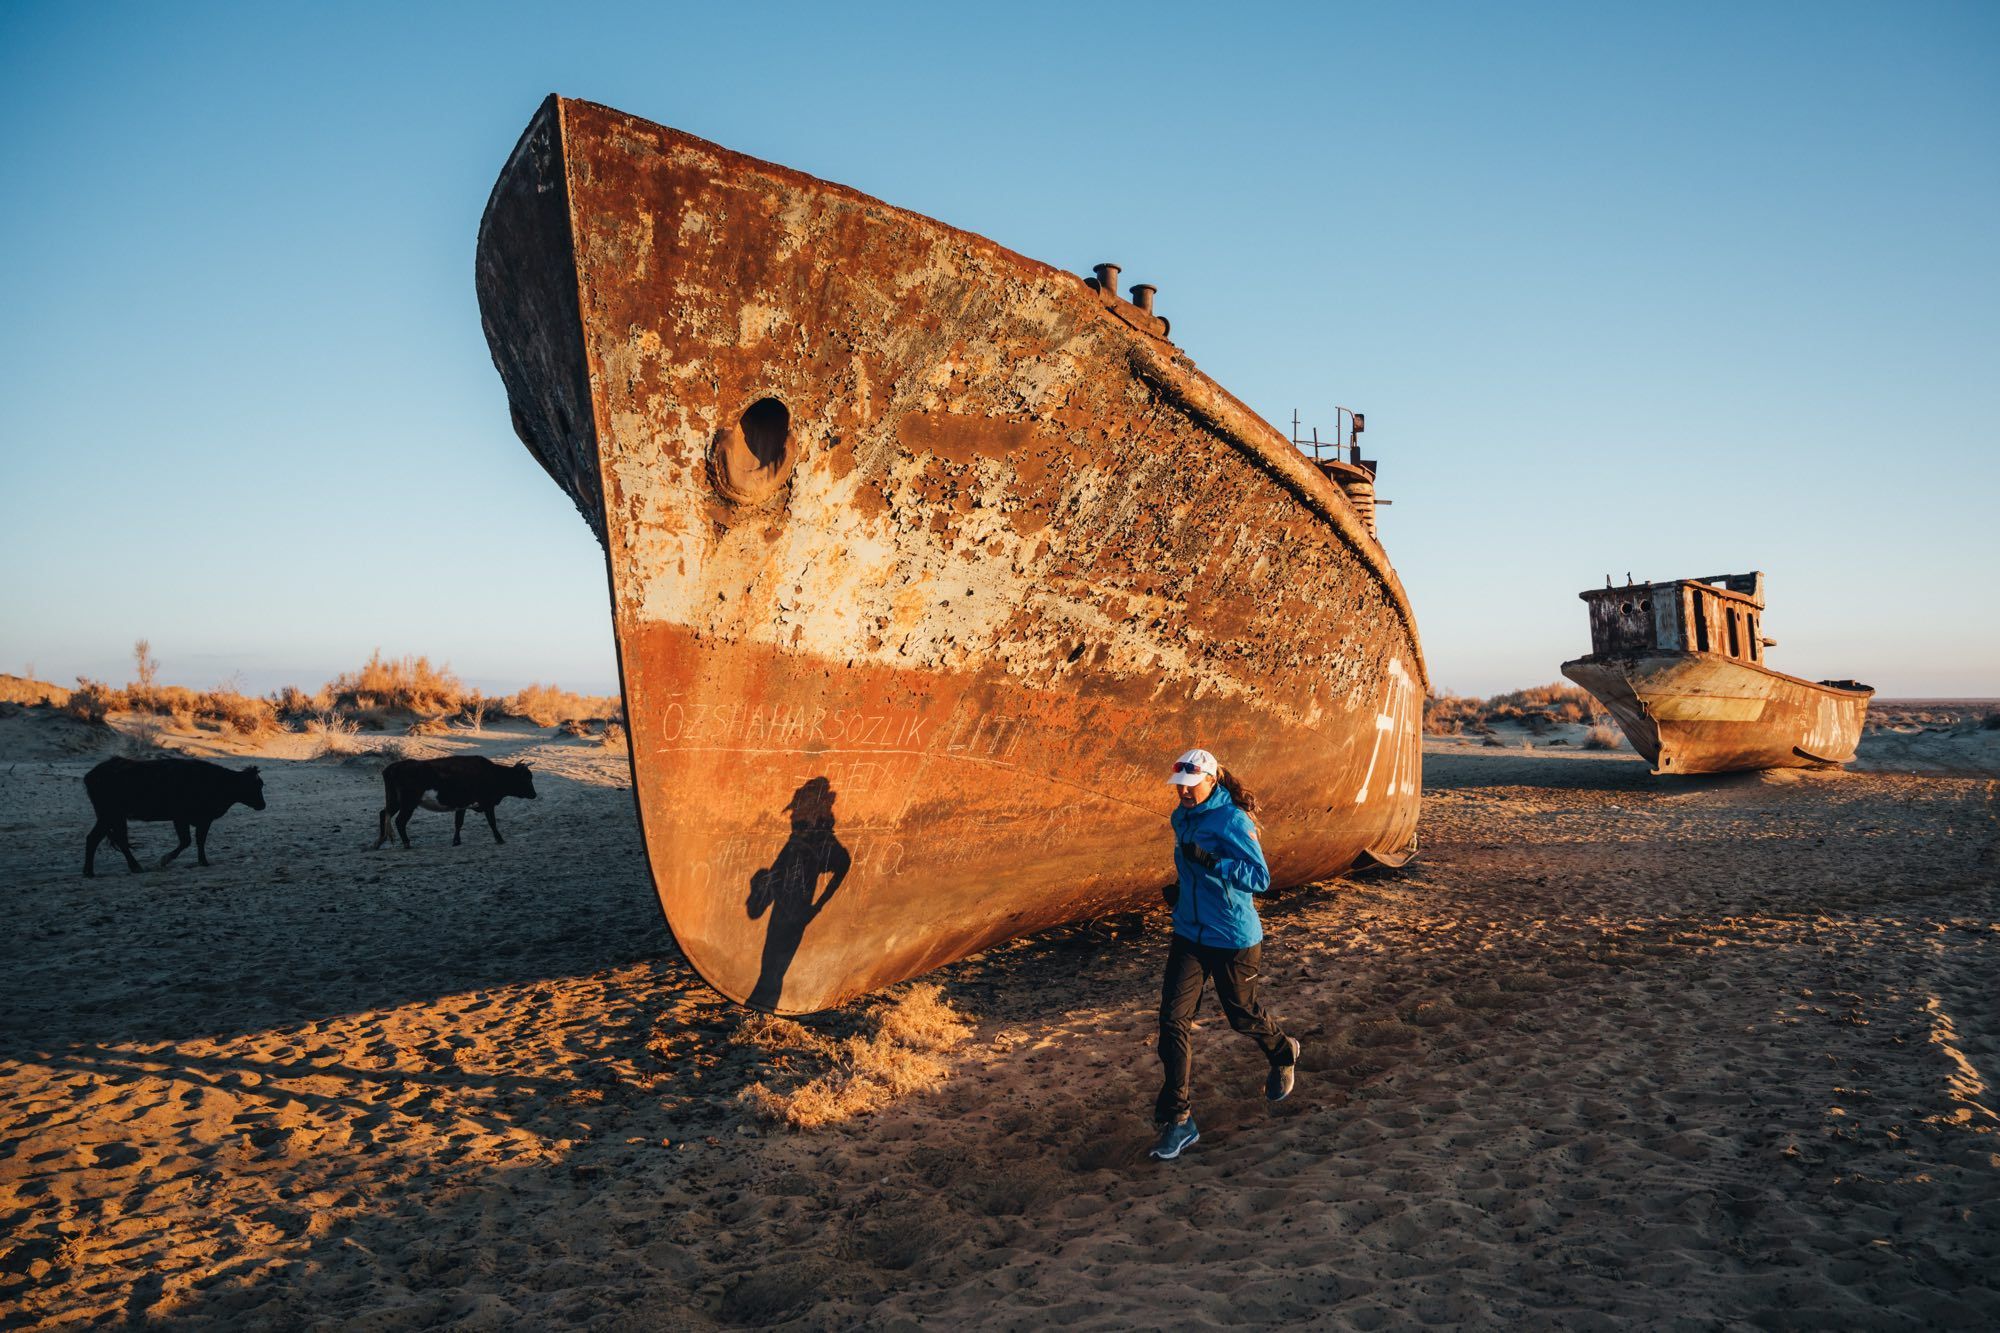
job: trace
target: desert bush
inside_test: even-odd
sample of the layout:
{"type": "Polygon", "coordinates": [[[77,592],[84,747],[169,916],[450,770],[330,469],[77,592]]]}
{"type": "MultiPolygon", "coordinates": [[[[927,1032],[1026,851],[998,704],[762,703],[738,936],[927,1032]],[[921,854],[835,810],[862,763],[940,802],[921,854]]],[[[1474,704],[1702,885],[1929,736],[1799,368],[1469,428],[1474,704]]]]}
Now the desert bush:
{"type": "Polygon", "coordinates": [[[0,673],[0,701],[30,705],[47,704],[59,708],[67,701],[70,691],[62,687],[34,679],[32,664],[23,677],[0,673]]]}
{"type": "Polygon", "coordinates": [[[567,720],[604,720],[619,714],[623,701],[617,696],[586,696],[536,682],[513,694],[491,702],[491,706],[500,716],[522,718],[544,727],[555,726],[567,720]]]}
{"type": "Polygon", "coordinates": [[[773,1091],[760,1081],[744,1089],[738,1098],[761,1118],[808,1131],[873,1112],[901,1096],[935,1086],[948,1070],[940,1055],[964,1041],[971,1033],[970,1025],[945,999],[936,983],[917,983],[873,1014],[875,1031],[835,1043],[789,1020],[760,1016],[746,1021],[733,1040],[769,1048],[804,1050],[832,1060],[832,1069],[788,1091],[773,1091]]]}
{"type": "Polygon", "coordinates": [[[1425,701],[1423,729],[1427,734],[1456,735],[1479,717],[1483,707],[1478,699],[1447,693],[1430,696],[1425,701]]]}
{"type": "Polygon", "coordinates": [[[242,694],[235,691],[218,689],[199,696],[194,708],[195,719],[211,718],[242,735],[253,735],[276,728],[278,721],[276,709],[268,700],[242,694]]]}
{"type": "Polygon", "coordinates": [[[267,696],[279,718],[288,724],[302,723],[313,717],[330,713],[334,706],[331,691],[325,687],[310,695],[297,687],[288,685],[267,696]]]}
{"type": "Polygon", "coordinates": [[[76,687],[62,705],[62,711],[68,716],[93,724],[103,724],[110,712],[124,706],[123,692],[100,682],[79,675],[76,687]]]}
{"type": "Polygon", "coordinates": [[[465,695],[464,687],[448,666],[433,667],[424,655],[386,659],[377,648],[359,670],[339,675],[325,687],[337,707],[363,709],[390,708],[423,714],[453,713],[458,710],[465,695]]]}
{"type": "Polygon", "coordinates": [[[1583,748],[1593,750],[1614,750],[1620,747],[1622,740],[1621,734],[1613,728],[1599,725],[1591,727],[1582,742],[1583,748]]]}
{"type": "Polygon", "coordinates": [[[1589,722],[1604,715],[1587,691],[1567,684],[1551,684],[1506,692],[1484,699],[1446,693],[1426,699],[1424,729],[1428,734],[1453,735],[1466,731],[1482,733],[1495,724],[1516,724],[1540,735],[1556,724],[1589,722]]]}
{"type": "Polygon", "coordinates": [[[622,723],[615,721],[607,722],[599,742],[606,748],[614,748],[624,745],[626,738],[626,730],[622,723]]]}

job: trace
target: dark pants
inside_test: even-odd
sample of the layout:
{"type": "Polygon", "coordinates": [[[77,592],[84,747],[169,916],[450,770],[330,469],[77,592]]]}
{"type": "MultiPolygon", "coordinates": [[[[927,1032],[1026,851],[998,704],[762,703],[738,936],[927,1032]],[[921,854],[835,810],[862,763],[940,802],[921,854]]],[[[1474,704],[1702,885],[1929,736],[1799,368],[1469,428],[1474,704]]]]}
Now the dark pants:
{"type": "Polygon", "coordinates": [[[1156,1103],[1155,1120],[1161,1124],[1178,1120],[1190,1111],[1191,1021],[1197,1009],[1205,982],[1213,980],[1217,997],[1232,1028],[1253,1038],[1274,1067],[1292,1063],[1292,1048],[1277,1019],[1259,1006],[1257,993],[1260,971],[1261,944],[1242,949],[1199,945],[1175,933],[1172,938],[1163,982],[1160,1015],[1159,1051],[1163,1069],[1163,1085],[1156,1103]]]}

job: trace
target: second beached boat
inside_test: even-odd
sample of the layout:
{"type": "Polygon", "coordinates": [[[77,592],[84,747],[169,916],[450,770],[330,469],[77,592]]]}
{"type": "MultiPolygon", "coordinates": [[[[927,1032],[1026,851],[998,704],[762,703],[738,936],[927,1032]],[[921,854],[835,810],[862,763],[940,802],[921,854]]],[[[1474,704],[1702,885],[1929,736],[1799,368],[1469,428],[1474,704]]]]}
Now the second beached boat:
{"type": "Polygon", "coordinates": [[[1756,573],[1592,589],[1578,595],[1590,606],[1592,654],[1562,664],[1562,673],[1602,702],[1638,752],[1658,773],[1693,774],[1769,768],[1837,765],[1853,760],[1872,688],[1850,681],[1808,681],[1772,670],[1765,663],[1763,650],[1774,642],[1762,636],[1763,575],[1756,573]]]}

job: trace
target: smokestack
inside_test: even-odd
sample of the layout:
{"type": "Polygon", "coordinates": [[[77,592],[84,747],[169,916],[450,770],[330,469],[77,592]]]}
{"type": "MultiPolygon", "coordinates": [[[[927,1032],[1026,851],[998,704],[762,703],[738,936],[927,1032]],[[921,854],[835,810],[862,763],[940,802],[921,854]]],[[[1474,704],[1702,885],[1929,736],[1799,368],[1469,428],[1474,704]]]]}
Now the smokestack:
{"type": "Polygon", "coordinates": [[[1131,289],[1132,303],[1139,309],[1149,315],[1153,313],[1155,294],[1158,288],[1152,284],[1134,284],[1131,289]]]}
{"type": "Polygon", "coordinates": [[[1115,263],[1105,262],[1094,265],[1094,271],[1100,291],[1114,297],[1118,294],[1118,280],[1121,267],[1115,263]]]}

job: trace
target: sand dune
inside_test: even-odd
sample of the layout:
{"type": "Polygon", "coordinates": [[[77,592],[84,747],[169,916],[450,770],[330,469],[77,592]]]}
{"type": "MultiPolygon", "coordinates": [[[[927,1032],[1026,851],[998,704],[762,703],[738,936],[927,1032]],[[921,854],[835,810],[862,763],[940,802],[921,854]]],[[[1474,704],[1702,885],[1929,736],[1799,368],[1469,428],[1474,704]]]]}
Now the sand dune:
{"type": "MultiPolygon", "coordinates": [[[[1661,783],[1630,756],[1433,744],[1428,755],[1423,857],[1410,871],[1284,893],[1268,912],[1272,998],[1306,1043],[1299,1094],[1267,1108],[1256,1053],[1208,1011],[1196,1043],[1200,1146],[1170,1167],[1144,1161],[1153,1080],[1152,1011],[1163,919],[1015,942],[934,976],[976,1029],[938,1086],[868,1118],[808,1134],[768,1126],[737,1097],[753,1081],[783,1088],[821,1072],[809,1057],[730,1041],[743,1019],[680,964],[651,901],[621,754],[525,732],[426,741],[535,762],[542,800],[502,805],[503,848],[474,825],[453,849],[445,815],[418,815],[415,850],[370,852],[380,787],[369,759],[264,758],[269,810],[231,812],[210,837],[214,867],[81,879],[82,775],[105,745],[36,711],[0,719],[1,863],[14,937],[0,992],[0,1311],[22,1328],[126,1318],[239,1327],[988,1327],[1555,1322],[1567,1327],[1971,1327],[2000,1321],[2000,990],[2000,825],[1994,777],[1794,772],[1661,783]]],[[[869,1030],[871,1004],[808,1022],[832,1036],[869,1030]]],[[[142,859],[172,845],[165,827],[139,826],[142,859]]]]}

